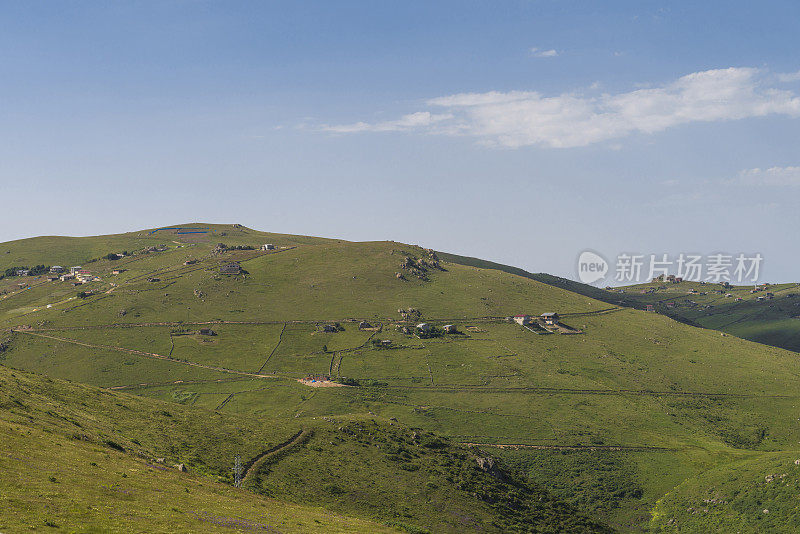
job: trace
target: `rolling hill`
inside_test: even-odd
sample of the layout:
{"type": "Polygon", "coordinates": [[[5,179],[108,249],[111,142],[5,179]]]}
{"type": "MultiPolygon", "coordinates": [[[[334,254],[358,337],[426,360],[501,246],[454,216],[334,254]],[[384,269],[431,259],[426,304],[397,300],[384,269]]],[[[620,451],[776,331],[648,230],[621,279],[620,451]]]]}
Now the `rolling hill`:
{"type": "Polygon", "coordinates": [[[800,283],[769,284],[756,286],[732,286],[724,287],[717,284],[684,281],[676,284],[651,283],[617,288],[609,291],[603,290],[602,300],[643,310],[650,304],[654,311],[692,325],[717,330],[746,339],[800,353],[800,283]]]}
{"type": "MultiPolygon", "coordinates": [[[[0,244],[0,268],[80,264],[91,281],[76,287],[71,280],[48,281],[44,276],[9,276],[0,281],[0,363],[5,366],[135,395],[124,397],[253,421],[269,420],[285,430],[276,440],[313,426],[315,438],[265,468],[252,480],[253,490],[301,505],[321,506],[347,516],[442,530],[425,520],[437,509],[457,510],[446,527],[476,505],[438,502],[434,495],[451,495],[450,483],[467,494],[480,494],[461,468],[493,456],[523,489],[511,494],[523,504],[542,487],[554,510],[576,509],[621,531],[680,530],[690,514],[673,505],[665,522],[662,512],[681,488],[709,474],[732,480],[741,462],[796,455],[800,432],[795,413],[800,377],[797,354],[598,299],[608,293],[544,274],[533,275],[487,262],[393,242],[361,243],[264,233],[234,225],[191,225],[195,233],[166,230],[77,239],[39,238],[0,244]],[[374,475],[388,471],[428,475],[403,483],[425,496],[389,498],[395,488],[374,475]],[[508,319],[519,314],[537,315],[557,311],[566,330],[532,324],[526,328],[508,319]],[[408,518],[383,516],[370,502],[397,513],[409,498],[408,518]],[[441,449],[408,440],[412,433],[447,444],[441,449]],[[457,451],[444,463],[437,455],[440,450],[457,451]],[[238,264],[239,274],[223,274],[230,263],[238,264]],[[414,328],[422,322],[434,328],[430,333],[414,328]],[[343,483],[335,465],[349,474],[343,483]]],[[[497,499],[505,492],[495,487],[481,502],[490,507],[475,524],[520,531],[550,513],[497,499]],[[496,524],[499,515],[512,522],[496,524]]],[[[800,527],[787,507],[775,506],[771,521],[789,531],[800,527]]]]}
{"type": "Polygon", "coordinates": [[[0,366],[0,505],[0,527],[4,532],[47,527],[75,530],[130,532],[132,527],[147,532],[181,532],[218,531],[220,526],[242,531],[294,532],[501,531],[532,528],[553,533],[563,529],[581,532],[602,532],[606,529],[540,489],[503,472],[499,464],[481,467],[488,459],[424,431],[408,429],[396,423],[363,417],[313,419],[244,417],[143,398],[86,385],[70,383],[0,366]],[[233,488],[232,460],[237,453],[244,459],[243,487],[233,488]]]}

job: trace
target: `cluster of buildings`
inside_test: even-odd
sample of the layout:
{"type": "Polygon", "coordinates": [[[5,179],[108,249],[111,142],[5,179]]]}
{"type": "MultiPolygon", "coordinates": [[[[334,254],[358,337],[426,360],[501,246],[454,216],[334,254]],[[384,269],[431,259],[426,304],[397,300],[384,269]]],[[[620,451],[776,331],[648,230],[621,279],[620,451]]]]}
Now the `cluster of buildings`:
{"type": "Polygon", "coordinates": [[[64,281],[72,281],[73,285],[80,285],[95,281],[99,281],[101,279],[94,275],[88,270],[84,269],[80,266],[74,266],[69,268],[69,272],[66,272],[66,269],[60,266],[54,266],[50,268],[50,274],[47,278],[51,281],[59,280],[64,281]]]}

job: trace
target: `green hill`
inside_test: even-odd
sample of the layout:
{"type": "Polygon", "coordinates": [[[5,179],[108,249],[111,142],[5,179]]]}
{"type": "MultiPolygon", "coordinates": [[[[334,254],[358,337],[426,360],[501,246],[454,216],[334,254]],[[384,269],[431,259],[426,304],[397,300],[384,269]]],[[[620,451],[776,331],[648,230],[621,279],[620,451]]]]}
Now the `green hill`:
{"type": "MultiPolygon", "coordinates": [[[[0,324],[4,365],[242,418],[265,418],[289,424],[330,419],[373,447],[366,453],[355,444],[315,452],[310,443],[273,467],[255,489],[297,502],[321,505],[357,517],[375,517],[369,502],[383,502],[392,489],[373,477],[376,494],[355,501],[330,473],[320,477],[327,492],[316,501],[284,480],[309,480],[301,467],[314,459],[361,458],[365,462],[411,460],[424,449],[401,452],[374,439],[394,432],[394,421],[491,456],[596,519],[628,532],[647,528],[660,500],[686,481],[712,470],[732,470],[742,455],[793,454],[800,437],[794,414],[800,377],[796,353],[693,327],[663,316],[592,299],[582,285],[549,276],[515,272],[497,265],[392,242],[357,243],[266,234],[247,229],[217,226],[214,234],[155,233],[146,246],[164,245],[163,250],[146,252],[136,232],[111,251],[95,244],[73,252],[88,270],[99,279],[80,286],[28,276],[0,279],[0,324]],[[534,324],[526,328],[507,319],[518,314],[559,313],[561,327],[534,324]],[[242,274],[224,275],[220,267],[238,261],[242,274]],[[131,254],[117,260],[101,259],[121,247],[131,254]],[[430,335],[414,328],[421,322],[434,327],[430,335]],[[263,243],[274,243],[275,250],[256,250],[263,243]],[[446,324],[455,325],[456,334],[442,331],[446,324]]],[[[44,246],[32,246],[25,265],[52,265],[44,246]]],[[[440,470],[433,456],[420,455],[419,469],[440,470]]],[[[416,524],[434,508],[417,507],[416,524]]],[[[455,485],[470,488],[468,480],[449,475],[455,485]]],[[[317,431],[325,443],[336,443],[324,428],[317,431]]],[[[426,487],[420,478],[409,486],[426,487]]]]}
{"type": "Polygon", "coordinates": [[[717,284],[690,282],[686,281],[676,284],[651,283],[625,287],[603,292],[602,300],[644,310],[650,304],[656,312],[689,324],[717,330],[760,343],[800,352],[800,284],[793,283],[752,286],[732,286],[724,287],[717,284]]]}
{"type": "Polygon", "coordinates": [[[800,454],[776,453],[760,455],[746,455],[723,468],[709,470],[696,477],[690,478],[660,500],[656,506],[652,524],[654,530],[669,532],[759,533],[764,532],[796,532],[798,527],[797,489],[800,484],[800,454]]]}
{"type": "Polygon", "coordinates": [[[333,514],[328,510],[262,498],[223,482],[230,477],[224,470],[223,452],[253,450],[256,441],[272,442],[289,429],[274,428],[267,431],[250,421],[212,414],[202,414],[176,406],[43,378],[0,366],[0,528],[4,532],[54,530],[108,532],[130,532],[133,526],[142,532],[218,532],[221,526],[241,531],[256,530],[291,532],[314,532],[395,531],[381,524],[333,514]],[[188,473],[172,468],[176,462],[189,464],[188,473]],[[224,474],[212,477],[202,475],[213,472],[224,474]]]}
{"type": "Polygon", "coordinates": [[[615,288],[603,289],[544,273],[530,273],[519,268],[479,259],[440,252],[442,258],[455,263],[490,269],[494,269],[528,278],[612,304],[644,310],[651,304],[655,312],[660,313],[687,324],[718,330],[749,340],[794,351],[800,353],[800,283],[772,284],[757,286],[734,286],[722,287],[718,284],[694,282],[666,283],[649,283],[615,288]]]}
{"type": "Polygon", "coordinates": [[[0,366],[0,464],[4,476],[0,480],[0,527],[4,531],[51,526],[125,532],[134,524],[143,531],[213,531],[221,525],[246,530],[315,532],[414,531],[501,531],[532,528],[553,533],[563,529],[597,533],[604,529],[538,489],[503,472],[498,465],[481,469],[484,457],[451,444],[433,434],[370,418],[273,418],[241,417],[45,378],[0,366]],[[233,457],[240,454],[246,470],[242,489],[231,488],[233,457]],[[173,468],[183,464],[187,472],[173,468]]]}

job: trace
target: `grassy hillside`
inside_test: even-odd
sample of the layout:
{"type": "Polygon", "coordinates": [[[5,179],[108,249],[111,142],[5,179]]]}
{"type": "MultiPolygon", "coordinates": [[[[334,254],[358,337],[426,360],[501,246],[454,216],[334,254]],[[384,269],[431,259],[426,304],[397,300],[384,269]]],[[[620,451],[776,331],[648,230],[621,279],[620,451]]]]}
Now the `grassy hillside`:
{"type": "Polygon", "coordinates": [[[499,467],[481,469],[484,456],[454,446],[430,433],[411,430],[392,422],[369,419],[258,418],[233,416],[45,378],[0,366],[0,462],[4,475],[0,484],[0,529],[54,526],[69,528],[92,526],[99,530],[128,531],[133,522],[146,531],[211,531],[221,525],[249,530],[373,532],[397,529],[409,531],[503,531],[531,528],[553,532],[561,530],[596,532],[605,530],[541,490],[505,474],[499,467]],[[248,471],[243,490],[230,487],[232,459],[238,453],[248,471]],[[246,490],[284,501],[256,498],[246,490]],[[186,466],[188,474],[172,468],[178,463],[186,466]]]}
{"type": "MultiPolygon", "coordinates": [[[[215,250],[219,236],[169,235],[164,252],[137,253],[115,261],[101,259],[90,265],[100,280],[79,287],[27,277],[28,289],[19,288],[19,276],[0,281],[0,326],[5,349],[0,355],[6,365],[235,416],[295,422],[324,420],[357,422],[359,441],[370,442],[365,420],[396,421],[503,458],[505,463],[565,500],[624,531],[640,531],[648,526],[656,503],[678,485],[711,469],[723,470],[742,454],[793,451],[800,438],[792,408],[797,404],[800,370],[795,353],[692,327],[657,314],[613,305],[575,292],[582,289],[543,275],[527,275],[468,258],[449,256],[394,242],[356,243],[275,236],[276,250],[215,250]],[[576,335],[551,334],[543,327],[525,328],[505,318],[522,313],[537,315],[556,311],[576,335]],[[421,322],[456,325],[458,333],[417,336],[413,326],[421,322]],[[349,387],[315,387],[303,378],[323,374],[349,387]],[[246,274],[221,275],[220,265],[238,260],[246,274]],[[211,328],[216,336],[199,335],[200,328],[211,328]],[[95,292],[78,299],[78,290],[95,292]]],[[[369,499],[338,499],[332,475],[324,476],[327,493],[316,503],[334,507],[353,502],[347,514],[370,514],[369,499]]],[[[366,455],[352,442],[336,457],[395,462],[379,442],[366,455]]],[[[309,496],[277,481],[261,484],[261,490],[305,502],[309,496]]],[[[271,470],[289,479],[306,479],[301,462],[283,461],[271,470]]],[[[227,245],[258,245],[265,233],[235,235],[227,245]]],[[[421,469],[437,470],[436,456],[416,447],[421,469]]],[[[310,444],[302,449],[305,463],[335,452],[313,450],[310,444]]],[[[392,489],[374,482],[374,490],[383,496],[392,489]]],[[[51,264],[43,254],[30,262],[51,264]]],[[[407,482],[419,491],[422,479],[407,482]]],[[[436,504],[436,494],[422,492],[436,504]]],[[[392,433],[384,427],[372,435],[392,433]]]]}
{"type": "Polygon", "coordinates": [[[216,416],[209,420],[184,408],[34,376],[0,366],[0,529],[4,532],[52,530],[111,532],[130,532],[132,528],[148,532],[218,532],[221,526],[241,531],[256,530],[291,532],[388,532],[396,530],[373,522],[333,514],[328,510],[262,498],[226,483],[224,451],[254,452],[256,441],[272,442],[289,429],[267,429],[246,419],[216,416]],[[190,467],[186,473],[172,467],[177,461],[190,467]]]}
{"type": "Polygon", "coordinates": [[[800,453],[774,453],[758,455],[744,455],[724,468],[712,469],[686,481],[669,493],[658,502],[652,522],[653,530],[667,532],[714,532],[719,533],[734,532],[749,533],[772,532],[797,532],[800,528],[800,516],[797,504],[797,492],[800,485],[800,453]]]}
{"type": "Polygon", "coordinates": [[[725,288],[717,284],[705,284],[694,282],[683,282],[676,284],[648,283],[607,291],[604,300],[642,309],[651,304],[655,311],[687,323],[717,330],[753,341],[800,352],[800,284],[772,284],[765,288],[761,285],[756,292],[753,286],[734,286],[725,288]]]}
{"type": "Polygon", "coordinates": [[[682,282],[678,284],[648,283],[606,290],[544,273],[530,273],[518,268],[475,258],[443,253],[439,253],[442,258],[459,264],[498,270],[532,279],[614,305],[645,309],[647,305],[653,305],[655,311],[687,324],[718,330],[749,340],[794,351],[800,351],[800,283],[772,284],[767,288],[754,293],[753,286],[735,286],[723,288],[717,284],[705,284],[697,282],[682,282]],[[764,297],[767,292],[773,293],[775,297],[768,299],[764,297]]]}

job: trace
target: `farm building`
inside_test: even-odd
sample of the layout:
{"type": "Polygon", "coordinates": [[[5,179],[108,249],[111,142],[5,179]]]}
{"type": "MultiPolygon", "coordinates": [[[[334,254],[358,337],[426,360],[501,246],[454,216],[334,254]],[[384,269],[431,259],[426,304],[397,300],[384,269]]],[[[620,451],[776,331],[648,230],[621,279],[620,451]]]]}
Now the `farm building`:
{"type": "Polygon", "coordinates": [[[156,282],[160,282],[160,280],[159,278],[151,277],[152,278],[147,278],[147,282],[151,282],[152,283],[156,282]]]}
{"type": "Polygon", "coordinates": [[[262,246],[262,250],[274,250],[275,248],[276,247],[272,244],[265,244],[263,245],[262,246]]]}
{"type": "Polygon", "coordinates": [[[242,270],[241,266],[237,263],[233,262],[223,265],[220,269],[220,274],[233,275],[241,274],[242,270]]]}
{"type": "Polygon", "coordinates": [[[431,325],[427,323],[420,323],[416,325],[417,329],[423,332],[429,332],[431,329],[431,325]]]}
{"type": "Polygon", "coordinates": [[[75,274],[83,268],[80,266],[72,266],[74,267],[70,267],[70,274],[75,274]]]}
{"type": "Polygon", "coordinates": [[[655,309],[654,305],[650,304],[647,304],[645,310],[648,312],[654,312],[655,310],[655,309]]]}
{"type": "Polygon", "coordinates": [[[531,320],[531,316],[527,315],[517,315],[513,318],[516,323],[524,326],[525,325],[530,324],[531,320]]]}
{"type": "Polygon", "coordinates": [[[65,270],[64,269],[62,266],[55,265],[50,268],[50,273],[56,274],[61,273],[65,270]]]}
{"type": "Polygon", "coordinates": [[[560,319],[557,313],[553,312],[548,312],[541,314],[541,318],[545,323],[549,325],[553,325],[558,324],[560,319]]]}
{"type": "Polygon", "coordinates": [[[455,325],[451,324],[443,325],[443,329],[445,333],[457,333],[457,329],[455,325]]]}
{"type": "Polygon", "coordinates": [[[210,336],[215,336],[216,334],[212,329],[208,328],[201,328],[199,332],[201,334],[199,335],[210,336]]]}
{"type": "Polygon", "coordinates": [[[126,269],[116,269],[112,271],[112,274],[117,275],[122,273],[126,271],[126,269]]]}
{"type": "Polygon", "coordinates": [[[29,270],[27,269],[19,269],[17,270],[16,271],[16,276],[26,276],[29,274],[29,270]]]}

